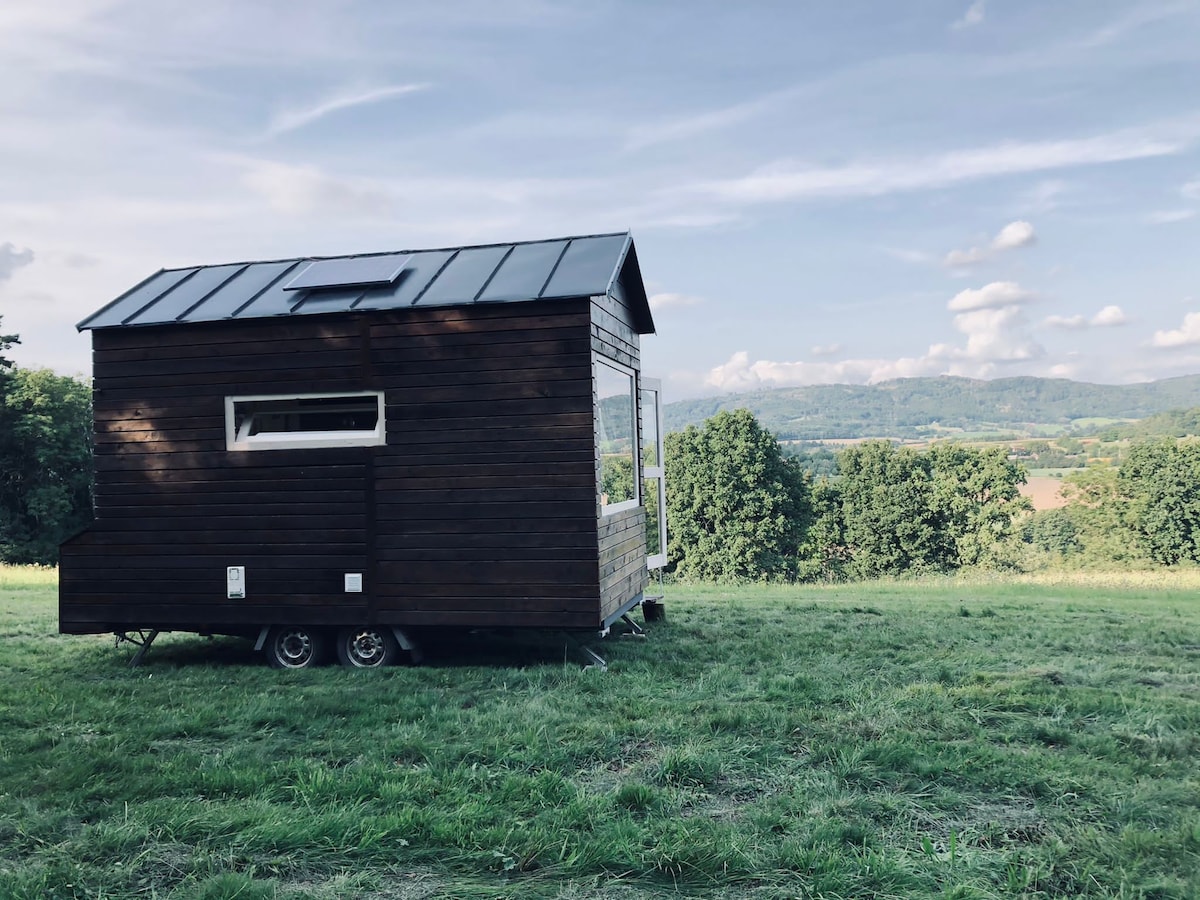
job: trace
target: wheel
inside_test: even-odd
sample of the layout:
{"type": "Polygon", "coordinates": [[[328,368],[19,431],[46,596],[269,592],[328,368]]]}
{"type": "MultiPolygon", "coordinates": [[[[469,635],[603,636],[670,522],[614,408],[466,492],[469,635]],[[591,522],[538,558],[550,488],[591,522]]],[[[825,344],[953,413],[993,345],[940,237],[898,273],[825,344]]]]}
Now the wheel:
{"type": "Polygon", "coordinates": [[[301,669],[318,665],[326,658],[327,638],[324,632],[309,626],[275,626],[269,630],[265,648],[270,667],[280,669],[301,669]]]}
{"type": "Polygon", "coordinates": [[[348,668],[378,668],[395,664],[401,652],[391,629],[383,626],[359,626],[340,630],[336,644],[338,658],[342,665],[348,668]]]}

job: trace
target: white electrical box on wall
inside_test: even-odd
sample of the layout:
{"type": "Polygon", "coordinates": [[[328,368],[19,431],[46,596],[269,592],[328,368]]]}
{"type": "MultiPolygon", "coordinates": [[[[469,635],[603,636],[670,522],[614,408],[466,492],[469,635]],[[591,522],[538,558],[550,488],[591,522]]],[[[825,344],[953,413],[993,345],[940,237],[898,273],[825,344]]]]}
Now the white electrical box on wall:
{"type": "Polygon", "coordinates": [[[360,573],[345,573],[345,592],[350,593],[361,593],[363,590],[363,575],[360,573]]]}
{"type": "Polygon", "coordinates": [[[227,595],[228,599],[244,599],[246,596],[245,579],[245,566],[231,566],[227,568],[227,595]]]}

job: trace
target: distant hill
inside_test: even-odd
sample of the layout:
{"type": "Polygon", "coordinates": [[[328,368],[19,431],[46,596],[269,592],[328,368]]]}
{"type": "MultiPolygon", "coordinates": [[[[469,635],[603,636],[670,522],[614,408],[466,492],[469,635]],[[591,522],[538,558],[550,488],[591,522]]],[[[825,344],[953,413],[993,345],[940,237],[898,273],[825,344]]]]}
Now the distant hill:
{"type": "Polygon", "coordinates": [[[721,410],[747,408],[782,440],[823,440],[879,437],[914,439],[984,434],[1051,435],[1073,428],[1093,430],[1098,426],[1145,418],[1170,410],[1200,406],[1200,375],[1189,375],[1154,382],[1126,385],[1108,385],[1030,377],[977,380],[950,376],[900,379],[869,385],[818,385],[767,390],[670,403],[664,408],[668,432],[699,423],[721,410]]]}

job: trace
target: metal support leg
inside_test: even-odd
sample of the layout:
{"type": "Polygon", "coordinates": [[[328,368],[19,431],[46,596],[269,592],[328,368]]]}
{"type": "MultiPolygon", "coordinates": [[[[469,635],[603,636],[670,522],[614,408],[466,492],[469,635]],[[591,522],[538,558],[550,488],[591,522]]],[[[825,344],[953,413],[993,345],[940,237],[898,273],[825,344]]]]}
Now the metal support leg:
{"type": "Polygon", "coordinates": [[[573,644],[585,661],[584,669],[596,669],[602,672],[607,672],[607,664],[605,660],[589,647],[584,644],[568,631],[565,635],[566,640],[569,644],[573,644]]]}
{"type": "Polygon", "coordinates": [[[144,657],[154,641],[159,634],[159,630],[155,629],[150,631],[139,647],[139,648],[130,661],[129,668],[138,668],[142,662],[144,657]]]}
{"type": "Polygon", "coordinates": [[[607,672],[607,665],[605,660],[587,646],[581,644],[579,647],[580,651],[590,662],[583,668],[587,669],[594,668],[602,672],[607,672]]]}
{"type": "Polygon", "coordinates": [[[630,618],[627,613],[620,617],[629,627],[631,631],[622,633],[622,637],[637,638],[644,638],[647,636],[645,630],[630,618]]]}

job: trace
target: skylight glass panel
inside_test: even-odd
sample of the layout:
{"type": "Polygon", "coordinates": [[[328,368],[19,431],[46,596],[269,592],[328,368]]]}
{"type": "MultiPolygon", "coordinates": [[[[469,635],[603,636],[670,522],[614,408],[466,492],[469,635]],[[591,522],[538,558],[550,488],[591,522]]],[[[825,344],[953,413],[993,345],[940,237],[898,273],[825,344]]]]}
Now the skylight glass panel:
{"type": "Polygon", "coordinates": [[[315,260],[284,286],[284,290],[292,291],[310,289],[375,286],[393,283],[403,270],[409,254],[391,255],[315,260]]]}

